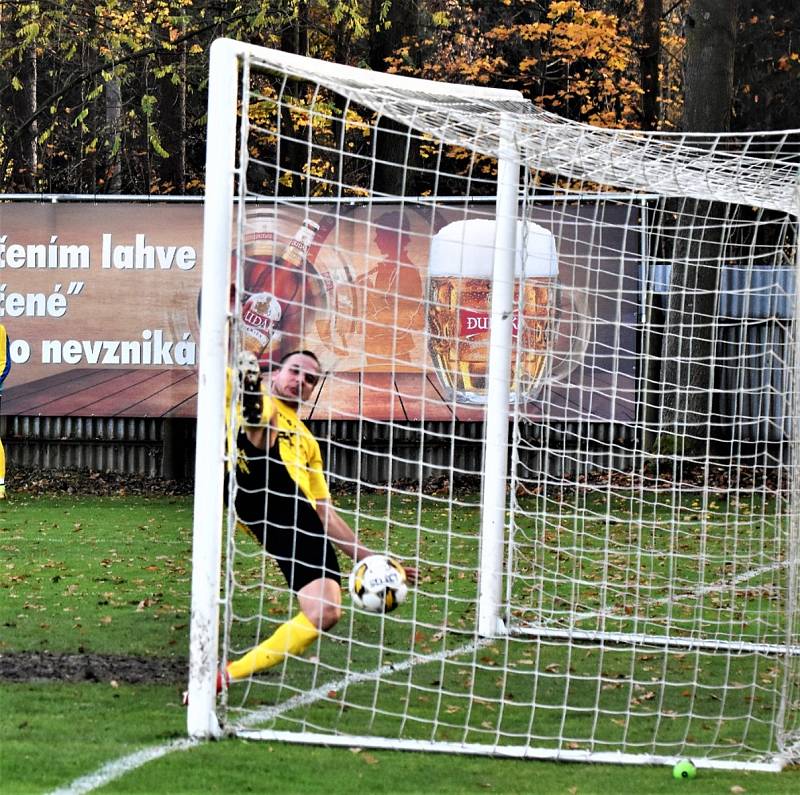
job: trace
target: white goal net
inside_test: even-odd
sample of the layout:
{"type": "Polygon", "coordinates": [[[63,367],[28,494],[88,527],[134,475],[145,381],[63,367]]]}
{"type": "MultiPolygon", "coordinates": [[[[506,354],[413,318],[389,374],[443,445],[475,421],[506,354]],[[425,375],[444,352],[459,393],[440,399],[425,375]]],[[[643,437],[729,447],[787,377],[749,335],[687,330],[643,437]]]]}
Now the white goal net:
{"type": "MultiPolygon", "coordinates": [[[[228,732],[253,738],[571,760],[667,763],[689,756],[698,766],[779,769],[800,756],[800,624],[798,620],[798,390],[796,281],[799,199],[800,131],[741,135],[679,135],[593,128],[545,114],[513,92],[434,83],[333,65],[225,40],[213,46],[210,85],[188,731],[196,737],[228,732]],[[287,508],[273,465],[297,484],[316,466],[307,458],[287,463],[279,445],[305,445],[293,420],[247,420],[253,384],[231,377],[231,404],[226,404],[226,376],[248,351],[260,365],[264,405],[287,400],[279,377],[285,355],[312,350],[320,378],[296,412],[319,444],[330,501],[364,550],[392,556],[420,573],[405,602],[392,612],[373,614],[355,606],[346,588],[351,556],[337,548],[342,590],[324,591],[328,612],[321,628],[309,614],[302,581],[289,585],[304,559],[300,508],[287,508]],[[261,523],[267,538],[289,538],[284,551],[242,529],[261,523]],[[244,425],[271,441],[242,450],[244,425]]],[[[322,578],[337,583],[328,557],[322,578]]]]}

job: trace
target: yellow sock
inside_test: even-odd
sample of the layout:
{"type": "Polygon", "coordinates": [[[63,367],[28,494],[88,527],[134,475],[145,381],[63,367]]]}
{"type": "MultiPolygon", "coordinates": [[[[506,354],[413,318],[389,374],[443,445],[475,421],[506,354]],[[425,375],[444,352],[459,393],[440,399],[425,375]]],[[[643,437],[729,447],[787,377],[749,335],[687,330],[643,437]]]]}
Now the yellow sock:
{"type": "Polygon", "coordinates": [[[240,679],[274,666],[279,663],[289,654],[296,655],[302,653],[319,636],[319,631],[303,613],[298,613],[295,617],[281,625],[268,639],[257,646],[241,658],[228,664],[227,671],[231,679],[240,679]]]}

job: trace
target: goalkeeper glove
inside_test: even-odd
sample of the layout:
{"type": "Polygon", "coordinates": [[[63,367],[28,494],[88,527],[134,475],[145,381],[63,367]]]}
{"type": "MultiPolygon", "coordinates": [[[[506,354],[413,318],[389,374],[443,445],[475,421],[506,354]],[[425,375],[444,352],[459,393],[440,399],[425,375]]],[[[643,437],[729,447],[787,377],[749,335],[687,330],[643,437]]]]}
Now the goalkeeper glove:
{"type": "Polygon", "coordinates": [[[240,382],[242,389],[242,411],[245,422],[252,425],[261,423],[263,406],[261,386],[261,374],[257,358],[251,351],[243,351],[238,358],[238,370],[240,382]]]}

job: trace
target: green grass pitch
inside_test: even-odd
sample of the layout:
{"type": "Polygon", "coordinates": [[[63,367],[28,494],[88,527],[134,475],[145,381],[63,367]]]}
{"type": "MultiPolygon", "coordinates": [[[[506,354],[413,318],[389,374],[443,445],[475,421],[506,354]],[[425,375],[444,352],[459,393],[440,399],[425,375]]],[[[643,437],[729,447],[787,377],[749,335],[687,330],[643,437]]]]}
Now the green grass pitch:
{"type": "MultiPolygon", "coordinates": [[[[431,737],[430,717],[437,716],[435,739],[487,742],[499,732],[511,738],[530,733],[543,748],[594,734],[603,743],[651,744],[654,734],[665,753],[687,734],[701,743],[712,726],[718,741],[765,743],[770,703],[760,703],[772,673],[763,656],[703,657],[703,687],[686,687],[698,664],[694,652],[669,657],[656,650],[581,647],[522,637],[490,642],[465,654],[474,614],[475,505],[466,504],[453,513],[439,500],[417,501],[366,494],[359,503],[344,498],[344,510],[358,510],[360,530],[376,546],[390,533],[394,550],[403,555],[419,550],[425,560],[421,585],[390,623],[350,611],[306,659],[290,661],[283,670],[230,690],[230,715],[235,718],[240,705],[267,707],[328,681],[319,673],[329,665],[333,680],[348,656],[350,669],[367,671],[395,662],[398,674],[375,681],[349,683],[296,710],[283,712],[273,727],[395,732],[402,723],[405,736],[431,737]],[[410,649],[437,662],[402,668],[410,649]],[[418,510],[433,531],[418,534],[418,510]],[[689,688],[696,717],[688,718],[689,688]],[[510,695],[498,709],[499,689],[510,695]],[[600,703],[600,719],[590,708],[600,703]],[[565,724],[563,705],[571,707],[565,724]]],[[[180,670],[187,657],[192,500],[180,497],[19,496],[0,507],[0,628],[0,655],[7,659],[20,652],[137,657],[169,663],[168,670],[180,670]]],[[[97,791],[150,793],[209,792],[337,792],[388,780],[397,792],[600,792],[609,791],[665,792],[690,786],[699,792],[792,792],[800,787],[797,768],[771,774],[700,770],[692,782],[675,782],[669,767],[586,765],[360,749],[342,749],[227,740],[174,751],[112,777],[97,791]]],[[[185,737],[185,713],[179,704],[180,681],[135,683],[96,676],[97,681],[29,681],[25,677],[0,681],[0,777],[3,793],[44,793],[114,766],[142,750],[165,747],[185,737]]],[[[576,596],[590,628],[598,607],[617,604],[593,588],[593,578],[610,560],[599,544],[600,507],[587,500],[585,517],[567,523],[552,506],[529,503],[527,532],[540,539],[540,555],[523,563],[534,578],[538,566],[573,574],[581,561],[583,590],[576,596]]],[[[639,577],[654,584],[646,622],[653,632],[672,620],[691,630],[685,599],[664,601],[655,551],[623,537],[628,530],[613,529],[618,563],[637,546],[639,577]]],[[[704,599],[703,620],[731,619],[761,599],[757,612],[769,621],[769,595],[759,591],[757,580],[722,606],[704,599]]],[[[519,592],[520,612],[535,608],[557,627],[563,584],[556,576],[534,594],[519,592]]],[[[720,563],[680,575],[684,590],[713,583],[731,555],[712,528],[705,559],[720,563]]],[[[689,501],[677,514],[686,519],[685,556],[696,556],[689,531],[698,508],[689,501]]],[[[246,585],[260,580],[260,561],[253,557],[237,568],[246,585]]],[[[751,506],[742,515],[738,533],[759,532],[745,514],[769,515],[769,506],[751,506]]],[[[276,591],[262,614],[278,622],[287,608],[276,591]]],[[[252,642],[252,626],[234,624],[233,645],[252,642]]],[[[262,592],[257,587],[238,596],[247,615],[262,592]]],[[[631,618],[624,606],[612,616],[621,629],[631,618]]],[[[279,583],[270,569],[268,583],[279,583]]]]}

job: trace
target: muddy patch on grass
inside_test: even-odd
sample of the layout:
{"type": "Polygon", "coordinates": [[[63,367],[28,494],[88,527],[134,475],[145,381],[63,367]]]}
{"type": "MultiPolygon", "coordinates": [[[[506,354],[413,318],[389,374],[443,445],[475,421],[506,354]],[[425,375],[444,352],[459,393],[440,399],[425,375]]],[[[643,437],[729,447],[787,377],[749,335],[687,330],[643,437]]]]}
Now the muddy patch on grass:
{"type": "Polygon", "coordinates": [[[144,684],[181,684],[186,682],[188,677],[188,661],[184,659],[155,658],[142,656],[103,654],[33,652],[0,652],[0,681],[28,682],[43,681],[86,682],[110,682],[144,684]]]}

